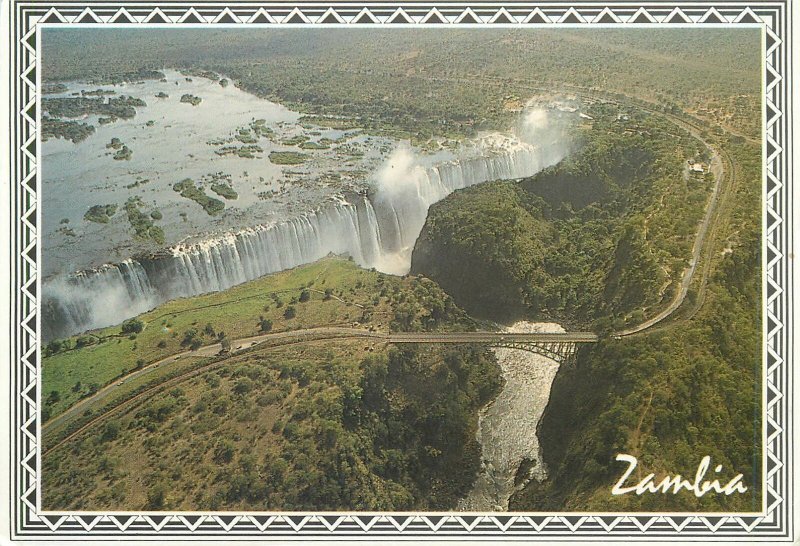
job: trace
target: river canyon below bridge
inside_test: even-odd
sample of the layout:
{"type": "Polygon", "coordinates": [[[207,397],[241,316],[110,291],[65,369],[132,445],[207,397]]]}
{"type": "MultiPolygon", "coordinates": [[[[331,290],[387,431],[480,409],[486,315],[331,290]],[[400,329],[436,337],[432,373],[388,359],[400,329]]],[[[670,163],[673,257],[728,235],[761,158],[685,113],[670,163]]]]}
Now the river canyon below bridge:
{"type": "MultiPolygon", "coordinates": [[[[494,351],[506,383],[499,395],[480,412],[476,437],[481,446],[481,461],[480,472],[469,494],[458,502],[457,510],[475,512],[500,512],[508,510],[509,501],[514,492],[531,479],[542,480],[546,477],[546,469],[542,460],[540,443],[537,434],[537,428],[549,399],[551,387],[559,366],[557,362],[541,355],[519,349],[497,348],[494,351]],[[524,479],[515,485],[515,477],[524,461],[530,461],[531,465],[524,479]]],[[[557,323],[538,323],[519,321],[503,330],[512,333],[565,332],[557,323]]]]}

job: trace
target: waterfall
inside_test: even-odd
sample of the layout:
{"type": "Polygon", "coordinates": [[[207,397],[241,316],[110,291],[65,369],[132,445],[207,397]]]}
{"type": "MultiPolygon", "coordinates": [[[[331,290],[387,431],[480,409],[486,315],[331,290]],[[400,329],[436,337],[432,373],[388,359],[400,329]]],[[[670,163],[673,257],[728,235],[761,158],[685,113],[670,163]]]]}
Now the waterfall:
{"type": "Polygon", "coordinates": [[[430,206],[456,190],[487,181],[526,177],[560,161],[566,152],[559,140],[535,145],[507,135],[490,135],[479,142],[473,156],[428,167],[422,165],[408,146],[402,146],[395,150],[384,166],[375,173],[374,188],[370,192],[350,195],[293,219],[254,227],[191,244],[179,244],[158,254],[47,280],[43,284],[42,338],[48,340],[118,323],[172,299],[219,291],[265,275],[316,261],[331,253],[349,255],[361,266],[395,274],[403,274],[409,271],[411,252],[424,224],[430,206]]]}

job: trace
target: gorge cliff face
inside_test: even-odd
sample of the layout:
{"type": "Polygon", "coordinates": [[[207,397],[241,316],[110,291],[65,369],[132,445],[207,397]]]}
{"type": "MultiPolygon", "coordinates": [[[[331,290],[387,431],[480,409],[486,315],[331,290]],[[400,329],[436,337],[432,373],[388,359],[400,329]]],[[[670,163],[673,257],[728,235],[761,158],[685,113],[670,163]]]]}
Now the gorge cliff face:
{"type": "MultiPolygon", "coordinates": [[[[758,208],[757,152],[741,174],[751,183],[741,190],[734,224],[725,227],[735,234],[736,250],[720,251],[707,284],[703,305],[693,317],[677,316],[675,322],[653,332],[619,340],[605,336],[599,344],[582,348],[572,363],[560,366],[538,431],[548,478],[540,483],[534,480],[511,498],[510,510],[757,510],[760,505],[760,424],[757,418],[760,401],[760,295],[758,221],[753,217],[758,208]],[[627,466],[614,460],[619,452],[637,456],[646,473],[693,476],[703,455],[723,466],[722,478],[742,473],[749,491],[735,495],[611,495],[611,489],[627,466]]],[[[606,335],[649,317],[673,297],[675,281],[687,265],[695,229],[704,210],[707,182],[682,175],[680,149],[652,130],[647,143],[635,136],[599,137],[569,159],[526,180],[497,182],[459,191],[432,207],[412,257],[412,272],[433,278],[470,314],[498,320],[554,320],[574,329],[589,328],[606,335]]]]}
{"type": "Polygon", "coordinates": [[[268,274],[316,261],[330,253],[349,255],[360,266],[398,275],[408,274],[412,249],[421,230],[430,206],[454,191],[497,179],[516,179],[529,176],[560,161],[567,150],[559,130],[538,131],[543,111],[533,110],[538,116],[527,115],[513,134],[492,133],[476,141],[473,149],[462,157],[434,165],[426,165],[414,151],[404,145],[397,147],[374,176],[370,187],[360,192],[344,194],[294,218],[204,237],[200,241],[175,245],[145,257],[135,257],[115,264],[46,279],[43,284],[43,337],[48,340],[114,324],[172,299],[219,291],[268,274]]]}
{"type": "Polygon", "coordinates": [[[587,327],[600,319],[603,328],[615,320],[632,320],[631,311],[656,304],[669,295],[658,290],[665,280],[665,264],[652,256],[648,242],[641,237],[642,212],[649,205],[648,185],[664,173],[653,171],[654,154],[637,141],[618,137],[591,143],[557,165],[521,181],[497,181],[456,193],[432,206],[412,256],[411,273],[432,277],[472,315],[505,322],[521,319],[554,320],[559,323],[587,327]]]}

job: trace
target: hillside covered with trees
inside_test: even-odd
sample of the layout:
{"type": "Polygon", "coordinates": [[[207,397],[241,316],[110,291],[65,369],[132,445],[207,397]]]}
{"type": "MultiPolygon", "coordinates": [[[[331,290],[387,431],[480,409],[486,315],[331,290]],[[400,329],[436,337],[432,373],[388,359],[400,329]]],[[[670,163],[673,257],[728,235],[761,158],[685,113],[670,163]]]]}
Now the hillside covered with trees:
{"type": "MultiPolygon", "coordinates": [[[[715,142],[735,162],[719,204],[719,218],[703,260],[709,275],[696,274],[685,302],[669,320],[643,334],[617,339],[609,336],[579,352],[575,362],[559,368],[538,433],[549,479],[531,482],[511,499],[511,510],[660,510],[759,510],[761,499],[761,394],[760,158],[757,146],[736,137],[722,137],[715,142]],[[694,476],[701,458],[710,455],[713,466],[722,465],[721,479],[743,473],[748,492],[734,495],[655,494],[612,496],[609,492],[628,465],[614,461],[619,452],[638,457],[639,467],[627,486],[649,474],[694,476]]],[[[674,288],[659,289],[684,267],[705,193],[691,191],[711,182],[684,178],[672,167],[685,159],[650,127],[644,140],[637,134],[609,132],[601,123],[572,158],[528,180],[499,182],[459,191],[433,207],[414,255],[413,271],[433,277],[470,312],[503,320],[547,318],[603,332],[617,331],[650,315],[674,295],[674,288]]]]}
{"type": "Polygon", "coordinates": [[[48,509],[376,510],[447,509],[469,491],[480,464],[480,447],[475,438],[478,410],[498,394],[502,381],[499,368],[489,348],[465,346],[439,346],[390,349],[381,342],[342,339],[280,346],[260,345],[229,355],[185,357],[172,363],[165,356],[261,332],[277,332],[335,324],[346,318],[360,323],[362,329],[384,323],[394,330],[474,329],[474,322],[430,279],[393,277],[361,269],[345,259],[326,260],[260,279],[220,293],[174,301],[116,327],[50,344],[44,362],[46,410],[63,411],[81,397],[91,396],[104,384],[115,382],[118,394],[99,401],[58,431],[47,434],[43,459],[43,504],[48,509]],[[162,362],[141,379],[107,369],[137,357],[148,359],[135,363],[136,370],[155,362],[162,362]],[[64,443],[59,440],[119,404],[121,408],[64,443]],[[146,390],[164,384],[157,393],[146,390]]]}
{"type": "Polygon", "coordinates": [[[589,111],[595,119],[575,130],[578,151],[561,163],[520,182],[500,181],[459,191],[431,207],[426,224],[413,252],[412,272],[433,278],[472,315],[506,322],[522,318],[552,319],[563,323],[603,331],[641,322],[674,297],[683,270],[687,267],[696,230],[713,186],[712,175],[690,175],[686,160],[710,154],[696,139],[659,117],[642,113],[631,117],[620,107],[609,104],[596,104],[589,111]]]}

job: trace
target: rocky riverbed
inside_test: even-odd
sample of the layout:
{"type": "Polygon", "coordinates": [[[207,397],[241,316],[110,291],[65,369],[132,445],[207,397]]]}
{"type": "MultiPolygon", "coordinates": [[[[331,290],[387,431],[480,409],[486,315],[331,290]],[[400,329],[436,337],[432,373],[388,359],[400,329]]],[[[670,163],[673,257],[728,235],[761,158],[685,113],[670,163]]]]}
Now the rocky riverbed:
{"type": "MultiPolygon", "coordinates": [[[[497,398],[480,412],[477,439],[482,447],[481,471],[471,491],[458,505],[457,510],[483,512],[508,510],[509,499],[516,489],[520,488],[531,479],[543,480],[546,475],[536,430],[549,399],[551,386],[558,369],[558,363],[543,356],[519,349],[498,348],[494,350],[505,380],[504,388],[497,398]],[[515,485],[515,478],[523,462],[527,468],[526,476],[515,485]]],[[[522,321],[507,327],[504,331],[517,333],[542,332],[565,332],[560,325],[553,323],[534,323],[522,321]]]]}

